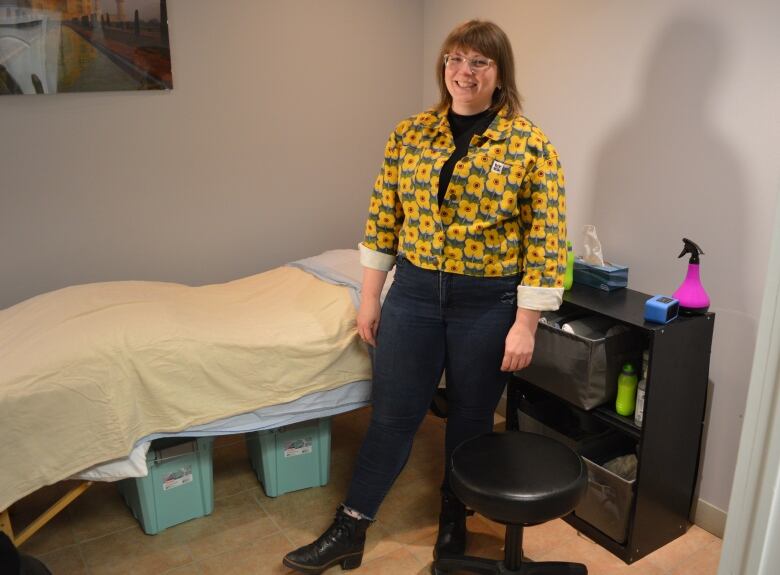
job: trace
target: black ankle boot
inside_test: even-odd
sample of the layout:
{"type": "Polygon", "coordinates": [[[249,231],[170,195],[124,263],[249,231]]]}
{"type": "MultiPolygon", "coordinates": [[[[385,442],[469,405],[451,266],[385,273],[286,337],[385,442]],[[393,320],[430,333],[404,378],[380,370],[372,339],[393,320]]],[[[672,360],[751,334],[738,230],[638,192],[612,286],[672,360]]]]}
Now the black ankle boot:
{"type": "Polygon", "coordinates": [[[338,563],[345,570],[354,569],[360,566],[364,550],[366,530],[372,521],[365,519],[357,519],[345,513],[340,507],[332,524],[317,540],[286,555],[283,560],[284,565],[299,572],[313,575],[318,574],[338,563]]]}
{"type": "Polygon", "coordinates": [[[441,500],[441,510],[439,518],[439,530],[433,553],[434,559],[438,559],[441,555],[463,555],[466,547],[466,519],[467,511],[464,504],[453,494],[443,490],[441,500]]]}

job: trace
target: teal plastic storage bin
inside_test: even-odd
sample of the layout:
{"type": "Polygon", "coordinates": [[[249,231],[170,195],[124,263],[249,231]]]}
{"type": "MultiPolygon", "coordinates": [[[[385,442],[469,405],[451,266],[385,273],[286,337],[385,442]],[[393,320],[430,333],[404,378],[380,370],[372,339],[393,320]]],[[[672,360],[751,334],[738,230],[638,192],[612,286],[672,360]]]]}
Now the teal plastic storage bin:
{"type": "Polygon", "coordinates": [[[327,484],[329,478],[331,422],[329,418],[322,418],[273,429],[255,432],[247,434],[247,446],[252,466],[267,495],[272,498],[288,492],[327,484]]]}
{"type": "Polygon", "coordinates": [[[147,454],[148,477],[125,479],[118,483],[120,492],[146,534],[155,534],[171,526],[196,518],[211,514],[213,510],[213,484],[212,453],[213,437],[195,438],[167,438],[154,441],[147,454]]]}

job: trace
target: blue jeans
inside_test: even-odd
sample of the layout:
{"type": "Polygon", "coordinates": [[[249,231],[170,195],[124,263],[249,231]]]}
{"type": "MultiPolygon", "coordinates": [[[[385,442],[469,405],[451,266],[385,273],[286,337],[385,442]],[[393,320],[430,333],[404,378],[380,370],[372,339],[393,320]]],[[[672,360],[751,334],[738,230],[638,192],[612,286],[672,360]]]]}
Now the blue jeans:
{"type": "Polygon", "coordinates": [[[414,436],[426,413],[442,374],[446,370],[448,409],[445,444],[445,475],[443,488],[448,489],[450,458],[453,450],[463,441],[492,430],[494,411],[510,374],[500,371],[506,336],[516,317],[516,290],[519,280],[518,276],[489,278],[467,276],[418,268],[399,256],[394,280],[382,308],[374,360],[372,403],[373,409],[371,421],[359,453],[345,505],[372,519],[388,491],[408,460],[414,436]]]}

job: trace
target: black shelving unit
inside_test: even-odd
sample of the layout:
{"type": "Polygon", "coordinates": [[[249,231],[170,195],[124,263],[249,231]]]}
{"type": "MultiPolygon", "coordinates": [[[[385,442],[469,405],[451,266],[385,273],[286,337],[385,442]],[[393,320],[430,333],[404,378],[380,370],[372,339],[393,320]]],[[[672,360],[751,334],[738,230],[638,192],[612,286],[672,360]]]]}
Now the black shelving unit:
{"type": "MultiPolygon", "coordinates": [[[[635,441],[638,463],[633,502],[630,510],[626,541],[616,541],[573,513],[565,518],[571,525],[628,563],[632,563],[687,532],[697,477],[706,401],[710,354],[715,316],[711,313],[699,316],[681,317],[665,325],[644,322],[644,304],[650,295],[628,289],[606,292],[576,284],[564,295],[564,301],[590,313],[606,316],[639,332],[643,338],[649,351],[643,427],[636,426],[631,418],[622,417],[615,412],[613,405],[606,404],[589,411],[586,415],[635,441]]],[[[532,385],[522,380],[522,372],[518,372],[510,383],[507,396],[507,429],[518,429],[517,411],[522,391],[532,385]]],[[[561,398],[561,408],[570,409],[561,398]]]]}

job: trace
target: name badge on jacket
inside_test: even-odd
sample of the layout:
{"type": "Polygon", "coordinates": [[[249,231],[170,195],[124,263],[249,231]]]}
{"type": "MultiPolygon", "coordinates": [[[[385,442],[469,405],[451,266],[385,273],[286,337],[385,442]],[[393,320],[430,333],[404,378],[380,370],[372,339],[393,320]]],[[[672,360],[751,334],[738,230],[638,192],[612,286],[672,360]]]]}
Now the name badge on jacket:
{"type": "Polygon", "coordinates": [[[508,167],[507,165],[497,160],[494,160],[490,171],[493,173],[502,174],[504,170],[508,167]]]}

